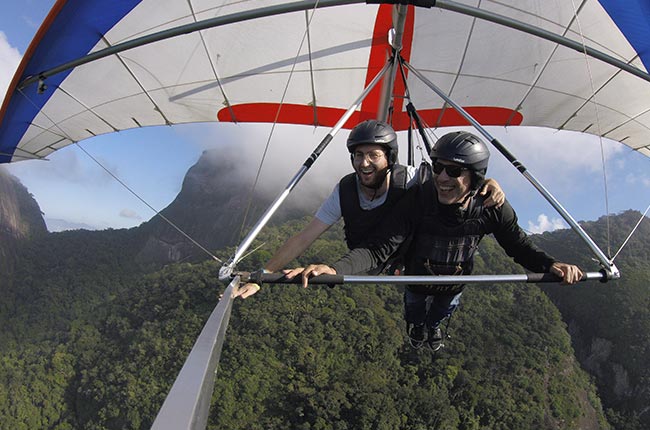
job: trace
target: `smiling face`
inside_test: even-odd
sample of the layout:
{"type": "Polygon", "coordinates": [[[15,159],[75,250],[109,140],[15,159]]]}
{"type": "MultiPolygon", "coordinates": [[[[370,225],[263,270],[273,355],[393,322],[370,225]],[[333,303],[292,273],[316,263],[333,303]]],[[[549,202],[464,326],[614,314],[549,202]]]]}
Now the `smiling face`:
{"type": "MultiPolygon", "coordinates": [[[[439,202],[446,205],[462,203],[471,190],[472,176],[470,170],[466,169],[461,170],[459,177],[450,177],[446,169],[442,169],[438,174],[434,169],[434,175],[433,179],[438,195],[439,202]]],[[[446,160],[436,160],[436,165],[463,167],[460,164],[446,160]]]]}
{"type": "Polygon", "coordinates": [[[373,144],[362,144],[355,147],[352,156],[352,163],[360,184],[369,189],[376,190],[381,188],[385,185],[388,169],[388,161],[385,150],[381,145],[373,144]]]}

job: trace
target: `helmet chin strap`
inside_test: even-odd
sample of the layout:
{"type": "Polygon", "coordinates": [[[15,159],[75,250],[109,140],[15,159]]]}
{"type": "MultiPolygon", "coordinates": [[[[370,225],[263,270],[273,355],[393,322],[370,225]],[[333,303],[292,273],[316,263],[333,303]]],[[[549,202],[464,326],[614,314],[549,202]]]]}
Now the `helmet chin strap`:
{"type": "Polygon", "coordinates": [[[459,207],[462,208],[464,207],[471,197],[472,197],[476,194],[478,190],[471,190],[471,191],[467,193],[467,194],[459,204],[459,207]]]}
{"type": "Polygon", "coordinates": [[[473,184],[472,188],[460,203],[459,207],[463,208],[470,198],[471,198],[476,195],[483,185],[484,183],[484,179],[477,177],[476,173],[472,171],[472,184],[473,184]]]}

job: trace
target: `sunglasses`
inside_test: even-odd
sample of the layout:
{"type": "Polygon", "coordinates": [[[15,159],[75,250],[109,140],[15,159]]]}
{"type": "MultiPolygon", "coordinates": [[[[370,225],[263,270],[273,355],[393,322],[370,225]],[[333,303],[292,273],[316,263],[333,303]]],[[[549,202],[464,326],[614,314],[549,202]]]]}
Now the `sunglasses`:
{"type": "Polygon", "coordinates": [[[457,178],[461,176],[462,172],[469,169],[465,167],[454,165],[449,165],[443,164],[439,162],[435,162],[433,165],[433,169],[434,173],[438,175],[444,170],[446,170],[447,175],[452,178],[457,178]]]}

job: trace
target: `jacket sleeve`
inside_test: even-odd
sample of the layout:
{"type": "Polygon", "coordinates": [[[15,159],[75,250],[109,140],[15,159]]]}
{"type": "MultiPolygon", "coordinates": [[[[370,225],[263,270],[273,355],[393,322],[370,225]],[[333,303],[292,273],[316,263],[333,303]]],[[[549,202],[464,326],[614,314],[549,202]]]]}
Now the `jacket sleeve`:
{"type": "Polygon", "coordinates": [[[417,214],[415,212],[418,195],[417,187],[412,187],[391,211],[388,217],[375,229],[375,233],[364,242],[361,246],[350,251],[339,260],[332,265],[338,274],[353,274],[366,273],[372,269],[382,265],[387,262],[392,255],[396,253],[409,236],[413,228],[417,214]]]}
{"type": "Polygon", "coordinates": [[[550,267],[556,260],[552,257],[536,247],[530,240],[524,231],[519,227],[517,217],[515,212],[511,205],[506,201],[503,206],[494,210],[494,219],[495,224],[494,235],[496,239],[508,255],[516,262],[532,272],[539,273],[545,273],[550,271],[550,267]]]}

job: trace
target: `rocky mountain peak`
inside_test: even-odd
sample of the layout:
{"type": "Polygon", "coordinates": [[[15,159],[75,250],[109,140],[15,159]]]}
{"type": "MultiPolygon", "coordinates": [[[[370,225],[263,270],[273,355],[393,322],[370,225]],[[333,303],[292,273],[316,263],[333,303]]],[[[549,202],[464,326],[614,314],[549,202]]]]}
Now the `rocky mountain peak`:
{"type": "Polygon", "coordinates": [[[47,229],[39,206],[27,189],[21,184],[19,180],[0,168],[0,236],[9,237],[16,239],[23,239],[41,234],[46,233],[47,229]]]}
{"type": "MultiPolygon", "coordinates": [[[[236,164],[237,162],[224,157],[217,152],[206,151],[187,173],[184,179],[181,191],[173,202],[161,212],[164,217],[203,246],[211,250],[237,245],[247,231],[263,213],[281,190],[270,192],[263,190],[263,184],[259,184],[251,199],[251,192],[253,188],[255,168],[236,164]]],[[[139,256],[144,262],[177,262],[187,258],[206,257],[202,251],[162,217],[156,216],[139,228],[146,237],[145,242],[139,256]]],[[[314,191],[296,189],[272,219],[272,223],[279,223],[291,218],[301,217],[314,212],[323,195],[314,198],[314,191]]]]}

